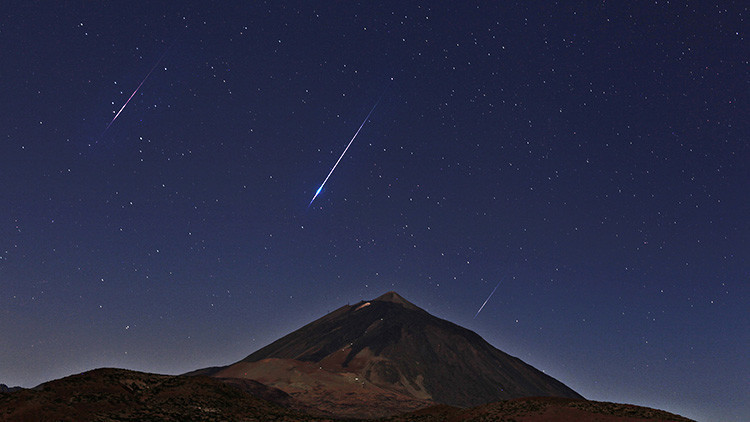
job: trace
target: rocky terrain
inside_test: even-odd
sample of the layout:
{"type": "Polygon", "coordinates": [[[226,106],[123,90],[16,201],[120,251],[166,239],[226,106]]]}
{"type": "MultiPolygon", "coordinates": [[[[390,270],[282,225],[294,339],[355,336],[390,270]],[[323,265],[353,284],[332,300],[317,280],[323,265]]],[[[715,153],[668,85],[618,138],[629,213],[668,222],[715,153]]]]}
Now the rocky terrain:
{"type": "MultiPolygon", "coordinates": [[[[256,421],[352,421],[361,419],[337,418],[307,407],[282,391],[251,381],[239,379],[215,379],[199,376],[174,376],[151,374],[120,369],[99,369],[45,383],[35,388],[0,394],[0,421],[256,421]]],[[[691,421],[685,418],[662,411],[638,406],[562,398],[536,397],[501,401],[470,408],[461,408],[445,405],[433,405],[415,411],[376,420],[384,422],[407,422],[509,421],[524,422],[558,421],[603,422],[691,421]]]]}
{"type": "Polygon", "coordinates": [[[545,397],[532,397],[496,402],[468,409],[462,409],[443,405],[422,409],[418,411],[383,419],[380,421],[399,422],[457,422],[461,421],[536,422],[635,422],[658,421],[688,422],[692,420],[666,412],[649,408],[631,405],[573,399],[545,397]]]}
{"type": "Polygon", "coordinates": [[[42,384],[36,388],[0,394],[0,420],[7,421],[214,421],[222,420],[253,421],[323,421],[331,419],[311,416],[295,410],[295,402],[285,394],[255,383],[225,382],[205,377],[183,377],[151,374],[120,369],[99,369],[42,384]],[[274,399],[278,404],[265,400],[263,396],[274,399]]]}

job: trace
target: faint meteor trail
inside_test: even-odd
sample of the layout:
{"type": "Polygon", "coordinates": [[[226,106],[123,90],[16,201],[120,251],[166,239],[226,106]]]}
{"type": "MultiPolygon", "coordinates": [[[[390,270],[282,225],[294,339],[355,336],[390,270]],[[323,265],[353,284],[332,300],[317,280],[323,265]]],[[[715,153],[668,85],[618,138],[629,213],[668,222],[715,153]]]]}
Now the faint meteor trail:
{"type": "Polygon", "coordinates": [[[159,64],[169,49],[168,47],[162,54],[145,77],[137,87],[128,99],[123,105],[106,127],[101,136],[103,136],[112,125],[121,113],[138,91],[159,64]]]}
{"type": "Polygon", "coordinates": [[[346,147],[330,171],[325,179],[315,193],[313,197],[308,205],[308,209],[319,194],[320,194],[325,184],[353,142],[379,103],[380,99],[379,99],[372,108],[346,147]]]}
{"type": "Polygon", "coordinates": [[[488,302],[499,286],[502,280],[501,279],[488,297],[481,306],[475,315],[473,319],[475,319],[477,316],[488,302]]]}

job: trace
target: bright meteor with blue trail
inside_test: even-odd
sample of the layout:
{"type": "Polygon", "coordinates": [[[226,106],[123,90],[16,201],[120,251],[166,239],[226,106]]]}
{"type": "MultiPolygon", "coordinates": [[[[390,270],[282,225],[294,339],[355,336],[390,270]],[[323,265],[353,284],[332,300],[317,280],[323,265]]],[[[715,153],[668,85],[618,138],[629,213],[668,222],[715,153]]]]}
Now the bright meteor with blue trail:
{"type": "Polygon", "coordinates": [[[375,109],[379,103],[380,99],[379,99],[372,108],[350,141],[326,177],[320,186],[315,193],[307,207],[309,208],[313,202],[322,191],[325,184],[328,180],[339,163],[363,127],[370,117],[370,116],[375,109]]]}

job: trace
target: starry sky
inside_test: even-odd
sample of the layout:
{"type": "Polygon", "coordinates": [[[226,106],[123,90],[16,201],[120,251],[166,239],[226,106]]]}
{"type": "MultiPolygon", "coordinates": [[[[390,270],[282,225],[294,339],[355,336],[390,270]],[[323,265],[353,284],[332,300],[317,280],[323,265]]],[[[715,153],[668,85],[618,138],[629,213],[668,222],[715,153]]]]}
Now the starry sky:
{"type": "Polygon", "coordinates": [[[0,140],[0,383],[27,386],[102,366],[175,374],[233,362],[333,309],[393,290],[433,314],[476,331],[495,346],[554,376],[589,399],[631,403],[660,408],[703,421],[739,421],[750,415],[750,312],[750,155],[748,9],[742,2],[359,2],[70,2],[24,2],[4,9],[0,21],[0,140]],[[376,101],[378,105],[312,205],[310,200],[376,101]],[[474,314],[499,282],[498,289],[475,319],[474,314]]]}

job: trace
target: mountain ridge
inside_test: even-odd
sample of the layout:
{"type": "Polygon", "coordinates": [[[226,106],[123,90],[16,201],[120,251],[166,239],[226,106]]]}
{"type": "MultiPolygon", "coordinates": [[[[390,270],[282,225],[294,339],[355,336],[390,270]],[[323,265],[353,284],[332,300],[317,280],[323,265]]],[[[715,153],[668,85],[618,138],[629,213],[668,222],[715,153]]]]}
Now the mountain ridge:
{"type": "MultiPolygon", "coordinates": [[[[318,401],[327,387],[334,390],[354,379],[363,386],[362,395],[368,390],[380,398],[382,390],[394,393],[391,399],[405,403],[404,411],[409,410],[420,401],[424,405],[438,403],[461,407],[471,407],[499,400],[531,396],[553,396],[579,399],[583,397],[559,381],[491,345],[474,332],[451,322],[434,316],[410,302],[392,290],[372,300],[343,306],[252,353],[236,363],[227,366],[195,371],[190,374],[237,377],[253,376],[274,387],[288,392],[303,401],[318,401]],[[294,377],[282,372],[281,366],[296,372],[294,377]],[[314,386],[306,390],[297,387],[301,384],[314,386]],[[328,381],[316,380],[316,373],[328,381]]],[[[349,416],[357,416],[378,405],[366,401],[349,416]]]]}
{"type": "MultiPolygon", "coordinates": [[[[43,383],[35,388],[11,393],[0,393],[0,421],[79,420],[122,421],[128,420],[181,421],[253,420],[339,422],[354,420],[328,414],[301,404],[285,393],[249,380],[212,378],[200,376],[178,376],[155,374],[115,368],[100,368],[43,383]]],[[[463,409],[444,405],[435,405],[377,420],[383,422],[436,422],[485,421],[489,420],[526,422],[555,421],[598,422],[641,422],[654,421],[695,422],[684,417],[660,410],[631,405],[583,400],[545,397],[529,397],[490,403],[476,407],[463,409]]]]}

